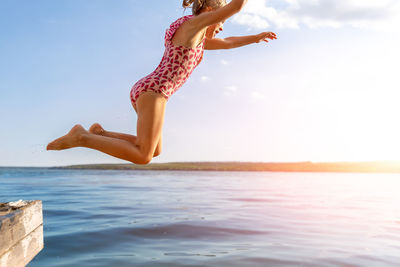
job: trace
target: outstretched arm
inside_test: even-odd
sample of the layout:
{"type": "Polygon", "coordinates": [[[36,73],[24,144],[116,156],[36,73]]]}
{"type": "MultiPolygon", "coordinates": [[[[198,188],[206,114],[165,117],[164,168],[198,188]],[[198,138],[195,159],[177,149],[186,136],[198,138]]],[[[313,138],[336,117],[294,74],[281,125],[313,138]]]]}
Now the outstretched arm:
{"type": "Polygon", "coordinates": [[[208,39],[208,37],[205,41],[205,48],[206,50],[229,49],[235,48],[247,45],[254,43],[258,43],[262,41],[268,42],[268,39],[272,40],[277,39],[276,34],[272,32],[263,32],[261,33],[256,35],[252,35],[236,37],[228,37],[223,39],[217,38],[208,39]]]}
{"type": "Polygon", "coordinates": [[[239,12],[244,7],[248,0],[232,0],[231,2],[224,6],[213,11],[203,13],[189,20],[188,24],[196,33],[201,30],[211,25],[224,21],[235,14],[239,12]]]}

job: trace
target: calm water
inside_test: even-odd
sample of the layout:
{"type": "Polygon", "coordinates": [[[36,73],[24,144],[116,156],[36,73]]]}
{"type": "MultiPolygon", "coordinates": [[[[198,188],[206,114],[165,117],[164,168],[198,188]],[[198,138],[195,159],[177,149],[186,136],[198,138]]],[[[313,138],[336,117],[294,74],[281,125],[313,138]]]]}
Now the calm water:
{"type": "Polygon", "coordinates": [[[45,247],[29,266],[241,266],[400,266],[400,174],[342,174],[320,173],[180,172],[138,171],[97,171],[30,169],[0,169],[0,202],[34,199],[43,200],[44,215],[45,247]]]}

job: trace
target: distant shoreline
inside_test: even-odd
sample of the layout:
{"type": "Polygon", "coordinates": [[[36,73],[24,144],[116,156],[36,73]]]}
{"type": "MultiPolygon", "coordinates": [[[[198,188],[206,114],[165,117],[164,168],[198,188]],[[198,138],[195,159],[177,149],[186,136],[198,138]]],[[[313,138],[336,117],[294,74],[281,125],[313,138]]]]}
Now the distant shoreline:
{"type": "Polygon", "coordinates": [[[99,164],[77,165],[54,167],[50,167],[50,169],[67,169],[114,170],[135,170],[186,171],[255,171],[278,172],[346,172],[377,173],[400,173],[400,161],[373,161],[369,162],[316,162],[318,163],[310,162],[273,163],[251,162],[182,162],[160,163],[153,163],[148,165],[120,164],[99,164]]]}

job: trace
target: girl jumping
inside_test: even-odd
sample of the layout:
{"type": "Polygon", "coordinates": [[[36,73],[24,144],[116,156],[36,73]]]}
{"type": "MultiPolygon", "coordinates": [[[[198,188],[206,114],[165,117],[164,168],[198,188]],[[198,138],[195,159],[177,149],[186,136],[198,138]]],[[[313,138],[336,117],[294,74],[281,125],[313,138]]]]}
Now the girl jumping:
{"type": "Polygon", "coordinates": [[[62,150],[77,147],[87,147],[136,164],[148,164],[152,159],[161,153],[162,139],[162,129],[166,104],[169,97],[181,87],[203,58],[203,50],[230,49],[264,41],[276,39],[276,34],[271,32],[265,32],[255,35],[236,37],[229,37],[224,39],[214,38],[217,33],[223,30],[223,22],[240,11],[248,0],[232,0],[228,5],[225,0],[183,0],[183,8],[192,7],[192,15],[182,17],[171,24],[165,35],[165,51],[161,62],[154,72],[138,81],[132,88],[130,92],[131,103],[137,114],[137,136],[121,133],[105,131],[99,123],[93,124],[87,132],[80,124],[76,125],[65,135],[48,144],[47,150],[62,150]]]}

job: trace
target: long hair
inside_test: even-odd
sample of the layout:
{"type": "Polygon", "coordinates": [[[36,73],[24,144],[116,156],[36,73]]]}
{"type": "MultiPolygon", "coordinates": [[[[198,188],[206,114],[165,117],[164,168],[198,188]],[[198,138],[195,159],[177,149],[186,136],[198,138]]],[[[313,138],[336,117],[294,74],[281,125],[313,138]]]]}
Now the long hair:
{"type": "Polygon", "coordinates": [[[226,5],[226,0],[183,0],[183,4],[182,5],[185,9],[191,6],[192,6],[192,14],[195,15],[199,15],[202,9],[208,7],[214,8],[218,8],[223,6],[226,5]]]}

